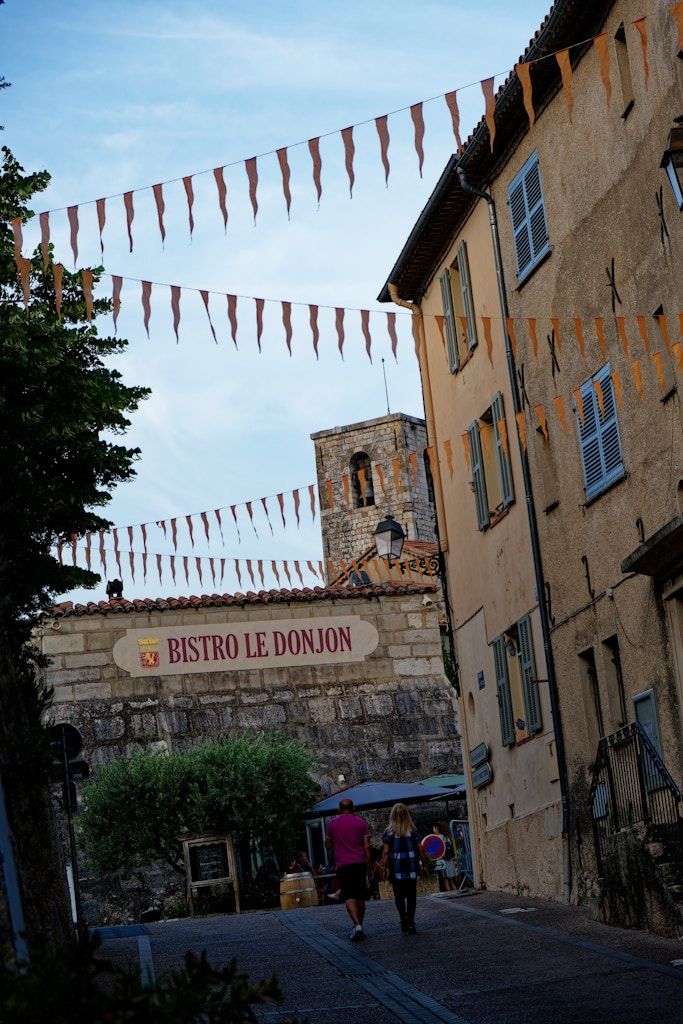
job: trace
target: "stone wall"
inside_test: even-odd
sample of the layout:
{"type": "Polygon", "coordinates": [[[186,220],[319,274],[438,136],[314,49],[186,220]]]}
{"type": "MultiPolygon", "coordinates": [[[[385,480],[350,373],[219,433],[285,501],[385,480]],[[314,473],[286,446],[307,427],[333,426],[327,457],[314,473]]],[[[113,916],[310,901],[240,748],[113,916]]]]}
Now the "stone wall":
{"type": "Polygon", "coordinates": [[[315,433],[311,436],[315,444],[318,485],[321,498],[321,518],[324,557],[346,562],[363,554],[372,546],[375,526],[390,512],[400,522],[410,539],[434,542],[436,538],[434,506],[430,497],[423,457],[427,442],[425,421],[398,412],[379,418],[315,433]],[[371,459],[375,505],[348,509],[344,500],[343,476],[350,473],[351,458],[358,452],[364,452],[371,459]],[[418,476],[415,484],[408,459],[409,452],[416,452],[418,457],[418,476]],[[326,480],[333,481],[335,509],[328,507],[326,480]],[[400,458],[399,491],[395,487],[392,459],[400,458]],[[388,497],[384,497],[376,464],[381,466],[388,497]]]}

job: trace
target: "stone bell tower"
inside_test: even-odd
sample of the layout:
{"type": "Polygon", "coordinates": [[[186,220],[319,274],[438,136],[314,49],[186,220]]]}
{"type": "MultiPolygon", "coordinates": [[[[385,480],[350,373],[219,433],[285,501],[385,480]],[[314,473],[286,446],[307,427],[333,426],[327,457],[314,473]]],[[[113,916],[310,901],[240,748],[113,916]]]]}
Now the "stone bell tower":
{"type": "Polygon", "coordinates": [[[394,413],[370,420],[320,431],[311,435],[315,446],[317,479],[320,496],[323,558],[346,563],[362,556],[374,545],[373,534],[378,523],[389,513],[402,525],[409,541],[436,543],[434,500],[431,474],[424,453],[427,442],[425,420],[401,413],[394,413]]]}

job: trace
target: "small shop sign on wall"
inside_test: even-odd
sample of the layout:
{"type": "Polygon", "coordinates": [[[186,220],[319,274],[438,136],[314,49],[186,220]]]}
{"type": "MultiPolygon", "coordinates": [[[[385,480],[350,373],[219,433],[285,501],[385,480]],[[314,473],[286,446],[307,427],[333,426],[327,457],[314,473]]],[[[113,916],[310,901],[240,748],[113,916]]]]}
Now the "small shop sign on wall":
{"type": "Polygon", "coordinates": [[[114,662],[132,676],[155,676],[325,664],[335,664],[362,661],[377,648],[379,637],[375,625],[357,616],[337,616],[324,618],[254,621],[243,624],[231,623],[215,625],[157,627],[127,630],[126,635],[117,641],[113,649],[114,662]]]}
{"type": "Polygon", "coordinates": [[[476,790],[490,783],[493,778],[493,772],[489,760],[490,752],[486,742],[482,742],[470,751],[470,762],[472,770],[472,785],[476,790]]]}

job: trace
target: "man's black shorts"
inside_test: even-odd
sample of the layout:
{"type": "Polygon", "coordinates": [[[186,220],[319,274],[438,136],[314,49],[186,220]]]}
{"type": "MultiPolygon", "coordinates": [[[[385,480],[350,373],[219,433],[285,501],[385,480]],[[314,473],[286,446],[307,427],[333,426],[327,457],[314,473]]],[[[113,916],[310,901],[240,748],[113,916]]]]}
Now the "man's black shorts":
{"type": "Polygon", "coordinates": [[[341,899],[345,901],[353,899],[362,901],[366,899],[368,872],[367,862],[342,865],[336,871],[337,878],[341,888],[341,899]]]}

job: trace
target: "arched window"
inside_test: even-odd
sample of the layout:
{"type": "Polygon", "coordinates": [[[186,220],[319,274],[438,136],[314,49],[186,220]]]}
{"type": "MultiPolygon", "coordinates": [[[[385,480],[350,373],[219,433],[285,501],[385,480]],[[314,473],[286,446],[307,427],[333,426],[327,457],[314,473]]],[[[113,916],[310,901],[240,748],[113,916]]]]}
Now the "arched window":
{"type": "Polygon", "coordinates": [[[361,508],[375,505],[374,489],[370,457],[364,452],[357,452],[352,457],[350,463],[350,474],[354,508],[361,508]]]}

